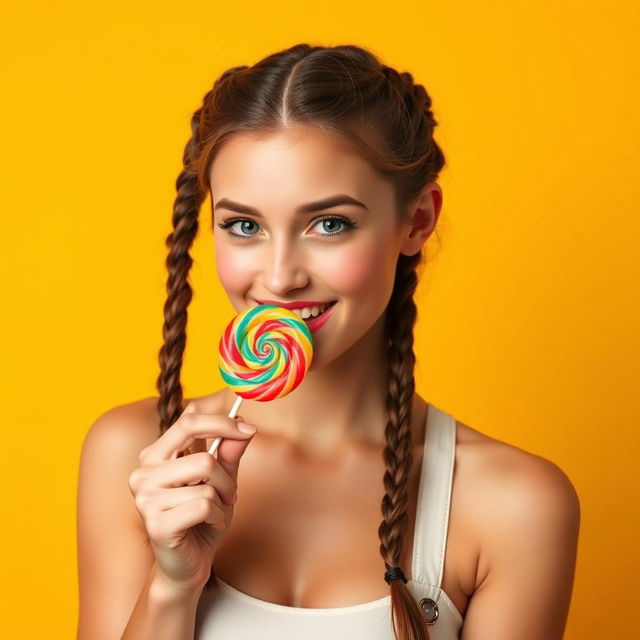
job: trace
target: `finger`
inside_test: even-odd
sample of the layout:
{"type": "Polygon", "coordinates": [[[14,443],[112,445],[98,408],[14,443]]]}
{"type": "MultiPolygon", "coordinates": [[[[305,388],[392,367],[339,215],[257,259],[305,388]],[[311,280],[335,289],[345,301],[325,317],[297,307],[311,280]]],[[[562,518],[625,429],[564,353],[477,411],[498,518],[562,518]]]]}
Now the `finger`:
{"type": "Polygon", "coordinates": [[[153,498],[153,508],[157,511],[166,511],[188,501],[200,498],[205,498],[210,500],[221,509],[228,505],[223,504],[222,500],[215,487],[209,484],[202,484],[193,486],[185,486],[168,489],[162,489],[156,492],[153,498]]]}
{"type": "Polygon", "coordinates": [[[212,525],[223,525],[226,517],[224,511],[206,498],[198,498],[181,504],[171,509],[158,512],[147,519],[146,525],[147,531],[154,541],[162,546],[169,547],[180,540],[188,529],[200,523],[205,522],[212,525]]]}
{"type": "MultiPolygon", "coordinates": [[[[219,399],[214,396],[210,396],[208,397],[198,398],[197,400],[193,400],[186,405],[181,416],[190,413],[221,414],[227,412],[219,406],[219,399]]],[[[232,419],[243,421],[245,420],[237,414],[232,419]]]]}
{"type": "MultiPolygon", "coordinates": [[[[210,451],[211,445],[215,440],[214,438],[211,439],[197,439],[189,449],[189,453],[194,453],[206,451],[210,451]]],[[[237,422],[245,422],[244,417],[237,415],[231,418],[237,422]]]]}
{"type": "Polygon", "coordinates": [[[194,412],[197,413],[209,413],[214,414],[219,413],[219,406],[218,408],[219,401],[213,394],[212,396],[199,398],[195,400],[191,400],[185,407],[182,414],[194,412]]]}
{"type": "Polygon", "coordinates": [[[222,415],[192,413],[184,413],[178,419],[160,438],[140,452],[140,461],[150,465],[156,464],[176,458],[179,451],[184,451],[196,438],[219,437],[240,440],[250,438],[252,434],[245,434],[238,429],[238,422],[222,415]]]}
{"type": "Polygon", "coordinates": [[[238,473],[240,460],[249,445],[249,442],[254,438],[251,435],[250,438],[242,441],[229,439],[223,439],[218,447],[216,451],[217,456],[217,460],[220,465],[227,473],[237,486],[238,473]]]}
{"type": "Polygon", "coordinates": [[[144,478],[137,490],[143,493],[142,486],[150,487],[173,488],[188,485],[196,485],[203,483],[212,485],[218,492],[225,503],[230,505],[236,488],[236,482],[223,467],[219,461],[207,452],[200,452],[172,460],[157,466],[146,469],[144,478]]]}
{"type": "Polygon", "coordinates": [[[212,500],[218,507],[223,508],[231,505],[224,505],[217,491],[212,485],[206,484],[177,487],[169,489],[159,489],[149,492],[140,493],[136,495],[135,500],[136,507],[143,519],[153,518],[153,514],[173,508],[185,502],[200,498],[206,498],[212,500]]]}

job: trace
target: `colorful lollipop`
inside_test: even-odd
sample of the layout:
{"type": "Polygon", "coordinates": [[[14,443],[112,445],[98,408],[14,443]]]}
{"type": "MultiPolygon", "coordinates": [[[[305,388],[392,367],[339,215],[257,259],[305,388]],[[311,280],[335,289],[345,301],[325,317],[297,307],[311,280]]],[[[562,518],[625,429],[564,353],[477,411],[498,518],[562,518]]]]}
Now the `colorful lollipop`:
{"type": "MultiPolygon", "coordinates": [[[[313,352],[313,343],[311,333],[304,320],[290,310],[274,305],[260,305],[241,312],[228,324],[219,344],[218,368],[224,381],[238,396],[228,416],[234,418],[243,398],[261,401],[267,401],[282,397],[293,391],[302,381],[311,363],[313,352]]],[[[209,450],[212,455],[222,438],[216,437],[209,450]]]]}

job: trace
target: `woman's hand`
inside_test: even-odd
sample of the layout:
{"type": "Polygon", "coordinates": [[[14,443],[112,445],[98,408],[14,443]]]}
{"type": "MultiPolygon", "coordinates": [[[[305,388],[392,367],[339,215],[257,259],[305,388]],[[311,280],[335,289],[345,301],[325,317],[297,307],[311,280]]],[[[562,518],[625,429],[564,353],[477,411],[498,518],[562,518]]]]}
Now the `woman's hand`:
{"type": "Polygon", "coordinates": [[[186,589],[201,588],[209,578],[214,558],[233,516],[239,461],[255,433],[244,433],[238,429],[245,423],[220,415],[198,413],[196,403],[191,403],[173,425],[155,442],[141,451],[139,455],[140,466],[130,474],[128,483],[135,500],[136,507],[142,518],[157,562],[157,574],[173,586],[186,589]],[[178,458],[178,452],[187,451],[193,440],[218,437],[224,438],[217,450],[217,459],[206,451],[194,453],[178,458]]]}

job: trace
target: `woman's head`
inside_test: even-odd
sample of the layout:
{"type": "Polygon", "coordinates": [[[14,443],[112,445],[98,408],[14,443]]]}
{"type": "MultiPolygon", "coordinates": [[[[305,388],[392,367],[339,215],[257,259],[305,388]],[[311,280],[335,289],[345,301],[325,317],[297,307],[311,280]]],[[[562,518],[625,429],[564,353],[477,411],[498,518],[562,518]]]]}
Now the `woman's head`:
{"type": "MultiPolygon", "coordinates": [[[[267,134],[238,133],[227,138],[216,153],[209,175],[212,198],[215,251],[219,279],[237,312],[266,301],[281,303],[306,301],[310,307],[334,303],[325,325],[314,331],[314,353],[311,370],[319,369],[346,351],[382,317],[391,296],[398,256],[416,254],[433,226],[434,219],[428,207],[419,206],[412,220],[403,212],[398,212],[392,182],[376,171],[362,155],[326,129],[310,125],[286,124],[280,131],[267,134]]],[[[431,184],[422,198],[433,208],[429,194],[439,186],[431,184]]]]}
{"type": "MultiPolygon", "coordinates": [[[[384,569],[399,565],[408,519],[405,512],[412,459],[411,410],[414,393],[413,327],[417,314],[413,299],[424,240],[433,231],[441,206],[441,191],[435,182],[446,160],[432,135],[436,124],[427,92],[406,72],[400,73],[382,64],[371,52],[356,46],[323,47],[300,44],[271,55],[251,66],[233,67],[222,74],[191,119],[192,136],[185,147],[173,213],[173,231],[167,238],[169,273],[162,346],[159,357],[161,371],[157,381],[161,434],[177,420],[183,409],[180,372],[186,339],[186,310],[193,294],[187,279],[192,260],[188,252],[198,230],[198,211],[207,194],[211,192],[217,265],[221,281],[237,311],[263,300],[337,302],[326,328],[318,330],[316,365],[340,355],[379,318],[384,326],[388,362],[385,436],[382,519],[378,532],[384,569]],[[296,207],[336,195],[347,195],[365,205],[341,204],[318,213],[296,213],[296,207]],[[222,199],[259,209],[263,217],[230,211],[222,206],[222,199]],[[216,225],[235,217],[245,219],[222,228],[216,225]],[[318,221],[318,217],[347,219],[354,227],[336,220],[318,221]],[[230,232],[255,237],[233,238],[230,232]]],[[[426,622],[419,605],[401,579],[390,582],[394,630],[399,640],[428,639],[426,622]]]]}

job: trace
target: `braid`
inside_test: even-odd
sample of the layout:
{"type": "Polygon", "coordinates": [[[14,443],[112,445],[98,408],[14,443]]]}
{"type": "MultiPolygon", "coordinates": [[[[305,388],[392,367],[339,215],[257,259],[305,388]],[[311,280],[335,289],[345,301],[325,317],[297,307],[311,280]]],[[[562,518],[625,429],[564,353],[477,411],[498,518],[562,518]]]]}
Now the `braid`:
{"type": "MultiPolygon", "coordinates": [[[[415,387],[414,376],[413,328],[417,315],[417,310],[413,297],[418,282],[416,267],[420,260],[421,252],[411,256],[399,255],[393,291],[386,313],[386,334],[388,338],[388,379],[386,443],[383,453],[386,469],[383,480],[385,493],[382,503],[383,520],[379,528],[380,550],[387,570],[392,566],[399,566],[408,520],[406,509],[408,494],[408,482],[413,460],[412,452],[411,411],[415,387]]],[[[425,640],[429,638],[425,618],[416,601],[402,580],[392,580],[390,584],[391,590],[394,630],[396,637],[425,640]],[[396,631],[396,617],[400,627],[396,631]]]]}
{"type": "Polygon", "coordinates": [[[167,297],[164,307],[163,344],[159,352],[160,371],[156,384],[159,395],[157,408],[160,419],[160,436],[179,418],[183,411],[183,393],[180,376],[186,341],[187,308],[192,298],[192,289],[188,281],[188,275],[193,262],[189,252],[198,230],[198,213],[206,193],[200,188],[197,166],[200,155],[200,133],[203,114],[214,92],[231,76],[248,67],[238,66],[226,70],[216,81],[213,87],[204,97],[202,107],[195,111],[191,119],[192,135],[185,147],[183,155],[183,168],[176,181],[177,195],[175,200],[172,220],[173,230],[166,239],[165,243],[169,251],[165,264],[168,270],[167,297]]]}
{"type": "MultiPolygon", "coordinates": [[[[160,419],[160,436],[173,425],[183,412],[183,393],[180,376],[186,340],[187,308],[192,298],[192,289],[188,281],[188,275],[193,262],[189,250],[197,234],[199,210],[207,191],[202,188],[199,171],[201,162],[201,133],[203,122],[206,118],[209,102],[225,81],[236,73],[248,67],[244,65],[228,69],[216,80],[212,88],[204,97],[202,107],[195,111],[191,119],[192,134],[185,147],[183,155],[183,168],[176,181],[177,194],[172,218],[173,230],[166,239],[166,245],[169,250],[166,262],[168,272],[167,287],[167,297],[164,307],[163,344],[159,352],[160,373],[156,384],[159,394],[157,409],[160,419]]],[[[205,586],[208,590],[217,583],[213,569],[205,586]]],[[[179,452],[177,457],[182,457],[183,452],[179,452]]]]}
{"type": "MultiPolygon", "coordinates": [[[[440,168],[445,164],[445,158],[443,152],[434,139],[432,133],[438,124],[431,109],[433,101],[422,84],[414,82],[414,78],[410,72],[399,72],[392,67],[381,65],[386,82],[387,90],[391,92],[391,98],[401,106],[402,113],[399,118],[408,141],[402,152],[403,168],[409,170],[430,167],[427,171],[427,180],[431,179],[432,167],[440,168]]],[[[423,183],[424,179],[418,182],[423,183]]]]}

